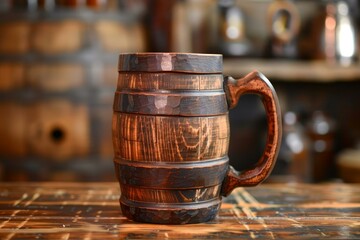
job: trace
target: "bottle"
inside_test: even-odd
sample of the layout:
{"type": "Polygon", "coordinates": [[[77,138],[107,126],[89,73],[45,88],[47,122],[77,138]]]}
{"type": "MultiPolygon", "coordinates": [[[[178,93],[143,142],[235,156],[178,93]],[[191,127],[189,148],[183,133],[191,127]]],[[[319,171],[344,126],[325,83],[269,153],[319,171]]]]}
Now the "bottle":
{"type": "Polygon", "coordinates": [[[335,122],[322,111],[315,111],[312,116],[308,124],[308,132],[312,145],[311,151],[313,164],[312,167],[313,176],[312,177],[315,182],[325,181],[329,179],[331,173],[334,169],[334,162],[333,155],[335,122]]]}
{"type": "Polygon", "coordinates": [[[219,49],[222,54],[226,56],[243,56],[249,53],[251,48],[250,43],[246,37],[245,24],[245,17],[241,9],[237,6],[233,0],[221,0],[218,4],[219,13],[220,17],[219,36],[220,36],[219,43],[219,49]]]}
{"type": "Polygon", "coordinates": [[[285,143],[288,147],[290,151],[290,164],[289,171],[292,176],[294,176],[296,182],[311,182],[311,164],[310,153],[309,149],[310,143],[308,136],[306,134],[305,128],[299,123],[297,116],[294,112],[287,112],[284,116],[284,129],[286,133],[285,138],[285,143]]]}

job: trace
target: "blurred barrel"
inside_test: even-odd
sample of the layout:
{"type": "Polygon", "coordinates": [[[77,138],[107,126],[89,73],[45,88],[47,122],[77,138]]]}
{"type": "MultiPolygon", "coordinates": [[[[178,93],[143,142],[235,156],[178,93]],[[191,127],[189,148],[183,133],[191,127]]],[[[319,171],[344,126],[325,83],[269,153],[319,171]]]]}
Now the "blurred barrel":
{"type": "Polygon", "coordinates": [[[111,131],[113,92],[116,87],[117,71],[116,61],[119,52],[144,51],[146,41],[140,12],[135,13],[130,9],[119,8],[118,1],[79,1],[30,1],[11,1],[9,8],[1,10],[0,31],[0,156],[2,160],[0,165],[0,180],[10,181],[19,180],[47,180],[108,181],[115,177],[111,161],[113,154],[111,131]],[[1,167],[5,173],[1,174],[1,167]]]}
{"type": "Polygon", "coordinates": [[[5,102],[0,102],[0,155],[7,157],[21,157],[25,156],[28,152],[25,135],[25,130],[27,126],[26,115],[23,106],[18,103],[14,102],[7,101],[5,102]]]}
{"type": "Polygon", "coordinates": [[[31,30],[31,24],[25,21],[16,21],[12,22],[0,22],[0,54],[24,54],[29,50],[30,46],[29,41],[31,30]]]}
{"type": "Polygon", "coordinates": [[[3,92],[17,90],[24,86],[24,82],[25,69],[24,65],[20,63],[10,62],[0,62],[0,92],[3,92]]]}
{"type": "Polygon", "coordinates": [[[221,73],[221,59],[215,56],[208,58],[204,55],[194,55],[140,54],[128,55],[124,54],[119,57],[119,73],[117,90],[115,94],[113,121],[113,141],[115,154],[114,163],[122,194],[120,201],[123,214],[131,219],[147,222],[176,224],[206,221],[213,218],[219,209],[221,184],[228,169],[228,159],[227,154],[229,139],[229,126],[225,94],[222,88],[223,77],[221,73]],[[214,62],[219,64],[212,69],[214,62]]]}
{"type": "Polygon", "coordinates": [[[85,24],[77,20],[62,20],[60,21],[54,21],[40,22],[34,23],[33,31],[31,41],[32,46],[34,50],[42,54],[56,54],[73,53],[79,50],[83,46],[84,42],[84,38],[85,24]]]}
{"type": "Polygon", "coordinates": [[[85,71],[82,65],[78,63],[68,63],[36,63],[31,65],[27,70],[27,83],[35,89],[52,92],[63,92],[73,90],[78,88],[84,85],[85,81],[85,71]]]}
{"type": "Polygon", "coordinates": [[[89,151],[90,140],[89,127],[88,110],[86,106],[82,105],[74,105],[65,100],[54,100],[46,102],[40,102],[36,104],[30,109],[30,113],[28,117],[27,128],[28,129],[27,140],[29,143],[30,150],[34,155],[55,160],[63,161],[72,157],[86,156],[89,151]]]}
{"type": "Polygon", "coordinates": [[[140,51],[145,49],[145,32],[143,28],[140,24],[132,24],[130,27],[120,22],[109,20],[100,20],[94,24],[94,28],[97,36],[99,40],[100,45],[104,51],[113,53],[121,51],[132,52],[140,51]]]}

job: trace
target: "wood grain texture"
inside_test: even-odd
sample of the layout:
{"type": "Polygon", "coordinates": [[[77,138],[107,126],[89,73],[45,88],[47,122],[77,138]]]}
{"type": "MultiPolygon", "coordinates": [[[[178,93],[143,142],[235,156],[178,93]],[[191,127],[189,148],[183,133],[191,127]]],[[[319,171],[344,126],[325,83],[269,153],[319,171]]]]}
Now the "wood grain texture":
{"type": "Polygon", "coordinates": [[[158,73],[136,72],[119,72],[118,78],[117,91],[126,90],[169,90],[223,90],[223,74],[193,74],[171,73],[158,73]]]}
{"type": "Polygon", "coordinates": [[[122,189],[127,191],[120,199],[121,207],[125,216],[132,220],[156,223],[179,224],[207,221],[215,217],[220,205],[220,196],[206,195],[211,198],[205,198],[201,201],[178,201],[185,198],[174,197],[174,192],[183,195],[192,191],[205,193],[216,186],[220,186],[228,168],[228,160],[226,156],[228,147],[229,129],[226,98],[222,86],[222,72],[222,55],[162,53],[140,53],[136,54],[123,54],[119,56],[119,70],[118,87],[115,95],[113,109],[113,142],[115,155],[114,162],[116,174],[122,189]],[[140,189],[152,189],[141,193],[150,195],[145,196],[142,201],[126,198],[133,196],[132,186],[138,193],[140,189]],[[157,197],[162,199],[147,201],[153,196],[152,192],[161,193],[157,197]],[[170,189],[175,192],[163,191],[170,189]]]}
{"type": "Polygon", "coordinates": [[[119,72],[175,72],[198,73],[222,73],[222,55],[216,54],[203,54],[181,53],[136,53],[132,54],[119,54],[118,68],[119,72]]]}
{"type": "Polygon", "coordinates": [[[189,162],[220,158],[226,156],[228,150],[229,140],[229,123],[227,114],[218,116],[208,117],[181,117],[159,116],[153,116],[119,113],[114,113],[113,118],[113,141],[115,156],[132,161],[159,162],[189,162]]]}
{"type": "MultiPolygon", "coordinates": [[[[175,224],[193,223],[211,220],[215,217],[220,205],[219,189],[228,168],[228,160],[226,156],[229,140],[229,125],[227,113],[222,115],[209,117],[203,116],[182,117],[176,116],[149,115],[115,112],[113,118],[113,136],[115,155],[120,157],[114,159],[115,169],[120,185],[125,192],[120,199],[121,207],[124,215],[133,220],[145,222],[175,224]],[[134,191],[142,198],[133,199],[134,191]],[[138,189],[148,189],[140,194],[138,189]],[[186,198],[191,192],[195,195],[186,198]],[[206,194],[212,190],[214,194],[206,194]]],[[[184,93],[178,96],[183,97],[184,93]]]]}
{"type": "Polygon", "coordinates": [[[204,161],[196,163],[158,163],[160,164],[152,163],[145,163],[118,159],[114,159],[115,165],[115,170],[117,173],[120,184],[128,185],[147,188],[160,189],[184,189],[205,188],[221,184],[228,169],[228,157],[218,159],[209,161],[204,161]]]}
{"type": "Polygon", "coordinates": [[[222,183],[221,195],[227,195],[236,187],[244,185],[255,185],[261,182],[269,175],[275,162],[278,147],[279,133],[279,124],[278,119],[279,115],[277,99],[270,83],[253,73],[235,83],[224,85],[226,91],[219,87],[223,85],[220,75],[222,68],[222,55],[170,53],[139,53],[135,54],[120,54],[119,59],[119,70],[118,87],[115,95],[113,109],[113,142],[115,155],[114,162],[116,174],[121,187],[127,192],[121,197],[120,202],[124,215],[134,220],[155,223],[178,224],[202,222],[215,218],[222,196],[201,201],[179,202],[172,192],[162,192],[159,201],[147,202],[153,194],[149,191],[142,193],[152,195],[144,197],[144,201],[130,200],[125,196],[131,196],[132,190],[130,186],[134,186],[139,196],[139,189],[151,189],[159,194],[161,190],[190,191],[195,189],[204,192],[222,183]],[[243,93],[256,93],[265,98],[264,104],[268,118],[269,135],[265,153],[254,168],[239,174],[228,166],[227,154],[229,139],[228,106],[233,107],[243,93]],[[176,202],[160,203],[163,199],[172,200],[176,202]]]}
{"type": "Polygon", "coordinates": [[[140,187],[133,186],[122,184],[121,189],[122,195],[127,199],[133,201],[141,202],[160,203],[185,203],[200,202],[208,200],[217,199],[219,195],[221,188],[221,184],[205,188],[179,189],[156,189],[140,187]]]}
{"type": "Polygon", "coordinates": [[[190,206],[189,204],[185,205],[184,203],[178,204],[172,204],[146,203],[142,202],[142,203],[127,201],[124,200],[123,196],[121,196],[120,201],[121,205],[122,213],[130,219],[135,221],[142,222],[150,223],[167,224],[173,225],[174,224],[187,224],[203,222],[209,221],[215,218],[217,214],[220,207],[220,199],[216,199],[211,201],[201,202],[193,202],[190,206]]]}
{"type": "Polygon", "coordinates": [[[7,239],[143,239],[253,239],[257,238],[270,239],[360,239],[359,223],[360,219],[360,185],[332,184],[307,185],[303,184],[264,184],[254,188],[237,188],[233,193],[223,200],[218,216],[214,219],[205,223],[186,225],[159,225],[138,223],[127,219],[120,210],[118,200],[120,196],[118,183],[2,183],[0,185],[0,239],[7,239]]]}

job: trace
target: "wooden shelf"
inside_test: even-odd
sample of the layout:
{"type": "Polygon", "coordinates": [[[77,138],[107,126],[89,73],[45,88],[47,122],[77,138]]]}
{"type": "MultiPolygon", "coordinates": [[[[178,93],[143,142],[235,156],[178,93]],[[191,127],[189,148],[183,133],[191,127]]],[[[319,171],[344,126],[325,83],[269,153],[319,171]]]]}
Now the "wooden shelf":
{"type": "Polygon", "coordinates": [[[236,77],[242,76],[253,70],[257,70],[261,72],[271,80],[280,81],[286,81],[293,82],[297,81],[306,82],[323,82],[350,81],[355,81],[360,80],[360,64],[356,63],[349,66],[344,66],[337,64],[333,64],[323,61],[306,61],[263,59],[228,59],[224,58],[224,74],[236,77]]]}

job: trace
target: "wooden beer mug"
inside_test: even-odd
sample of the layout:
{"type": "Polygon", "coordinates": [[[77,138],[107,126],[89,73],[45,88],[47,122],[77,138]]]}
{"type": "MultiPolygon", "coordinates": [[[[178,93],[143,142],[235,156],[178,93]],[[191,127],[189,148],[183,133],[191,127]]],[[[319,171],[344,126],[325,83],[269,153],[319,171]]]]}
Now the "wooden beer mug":
{"type": "Polygon", "coordinates": [[[222,76],[222,55],[212,54],[156,53],[135,53],[133,54],[120,54],[119,59],[119,72],[118,83],[113,106],[114,113],[112,126],[115,170],[121,189],[120,203],[123,214],[130,219],[142,222],[169,224],[179,224],[205,222],[214,218],[219,210],[222,196],[227,196],[234,188],[242,186],[254,186],[266,179],[275,164],[281,137],[281,124],[280,111],[277,96],[270,82],[260,72],[252,72],[240,80],[222,76]],[[229,130],[228,109],[235,107],[240,96],[246,92],[261,95],[265,107],[268,125],[268,133],[265,151],[255,167],[240,173],[229,166],[229,160],[227,155],[229,142],[229,130]]]}

